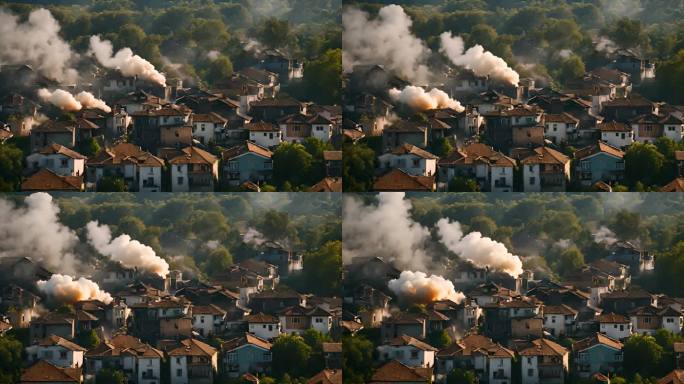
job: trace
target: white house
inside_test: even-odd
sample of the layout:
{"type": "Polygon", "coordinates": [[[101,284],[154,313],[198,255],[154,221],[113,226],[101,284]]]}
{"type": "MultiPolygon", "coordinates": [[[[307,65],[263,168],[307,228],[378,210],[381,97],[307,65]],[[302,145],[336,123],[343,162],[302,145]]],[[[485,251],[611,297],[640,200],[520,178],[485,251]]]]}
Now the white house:
{"type": "Polygon", "coordinates": [[[426,368],[433,367],[435,362],[435,357],[438,350],[430,345],[417,339],[406,335],[402,335],[391,340],[389,343],[378,346],[379,359],[382,361],[396,360],[410,367],[422,367],[426,368]]]}
{"type": "Polygon", "coordinates": [[[26,354],[29,362],[34,362],[40,360],[45,360],[60,367],[68,367],[75,368],[82,367],[84,362],[84,356],[86,349],[64,338],[55,335],[51,335],[26,348],[26,354]]]}
{"type": "Polygon", "coordinates": [[[58,175],[67,176],[78,176],[83,175],[85,169],[86,157],[60,144],[53,143],[26,157],[26,160],[28,169],[33,172],[45,168],[51,170],[58,175]]]}
{"type": "Polygon", "coordinates": [[[214,112],[206,114],[193,114],[192,117],[193,126],[192,130],[193,138],[198,140],[200,143],[205,144],[215,143],[218,137],[220,137],[227,124],[227,120],[214,112]]]}
{"type": "Polygon", "coordinates": [[[599,332],[615,340],[622,340],[628,338],[632,333],[632,325],[629,319],[621,315],[613,313],[606,313],[608,314],[603,314],[598,317],[599,325],[599,332]]]}
{"type": "Polygon", "coordinates": [[[120,143],[115,146],[104,150],[100,152],[94,157],[88,160],[87,167],[88,184],[90,189],[94,189],[101,178],[106,176],[123,178],[127,185],[129,191],[148,192],[161,192],[162,169],[165,161],[145,151],[140,147],[130,143],[120,143]]]}
{"type": "Polygon", "coordinates": [[[200,336],[207,337],[221,332],[223,328],[226,314],[227,312],[213,304],[207,305],[198,305],[192,307],[193,329],[198,332],[200,336]]]}
{"type": "Polygon", "coordinates": [[[553,142],[553,143],[558,144],[564,143],[568,141],[576,134],[579,124],[579,120],[570,114],[564,112],[560,114],[546,114],[544,117],[544,131],[545,137],[553,142]]]}
{"type": "Polygon", "coordinates": [[[518,353],[521,361],[521,379],[522,384],[560,384],[564,383],[566,374],[569,370],[569,351],[560,345],[548,339],[538,339],[532,341],[520,349],[518,353]]]}
{"type": "Polygon", "coordinates": [[[489,383],[494,384],[507,384],[511,383],[512,377],[512,361],[514,354],[510,351],[502,347],[501,354],[494,354],[490,355],[487,361],[487,366],[489,375],[489,383]]]}
{"type": "Polygon", "coordinates": [[[279,127],[273,124],[261,121],[257,122],[246,123],[245,127],[249,132],[249,140],[263,147],[270,148],[278,146],[283,140],[281,131],[279,127]]]}
{"type": "Polygon", "coordinates": [[[623,149],[631,145],[635,140],[635,136],[634,132],[630,126],[623,123],[612,121],[613,122],[602,123],[597,126],[601,134],[601,141],[603,141],[614,147],[623,149]]]}
{"type": "Polygon", "coordinates": [[[328,334],[332,328],[333,324],[332,325],[333,318],[331,313],[318,306],[308,313],[311,319],[311,327],[316,330],[324,334],[328,334]]]}
{"type": "Polygon", "coordinates": [[[171,188],[172,192],[210,192],[214,191],[214,185],[218,178],[218,172],[219,162],[217,157],[208,152],[196,147],[186,147],[181,150],[179,155],[169,160],[171,171],[171,188]]]}
{"type": "Polygon", "coordinates": [[[659,122],[664,125],[664,136],[676,142],[681,142],[684,138],[684,120],[681,118],[671,114],[659,122]]]}
{"type": "Polygon", "coordinates": [[[681,311],[676,309],[671,306],[669,306],[659,313],[662,320],[662,328],[667,330],[676,334],[680,334],[682,330],[684,323],[684,318],[681,311]]]}
{"type": "Polygon", "coordinates": [[[485,144],[479,143],[474,143],[454,151],[439,161],[439,176],[440,180],[439,184],[440,190],[446,190],[450,181],[454,178],[458,176],[475,179],[478,183],[482,191],[501,192],[509,192],[513,190],[513,175],[516,164],[515,160],[496,151],[491,147],[485,144]]]}
{"type": "Polygon", "coordinates": [[[309,124],[311,124],[311,135],[316,138],[324,142],[328,142],[332,138],[334,127],[333,122],[324,116],[319,114],[309,120],[309,124]]]}
{"type": "Polygon", "coordinates": [[[170,364],[170,384],[187,384],[191,383],[208,384],[212,383],[218,368],[218,351],[210,345],[195,339],[185,339],[180,342],[180,346],[169,351],[168,353],[170,364]]]}
{"type": "Polygon", "coordinates": [[[555,150],[548,147],[539,147],[534,149],[533,153],[521,161],[521,165],[523,168],[523,187],[525,192],[565,192],[566,184],[570,177],[570,167],[571,163],[569,158],[563,154],[555,150]]]}
{"type": "Polygon", "coordinates": [[[139,384],[158,384],[161,379],[161,361],[164,357],[163,352],[149,345],[130,335],[118,334],[106,342],[102,342],[97,346],[87,351],[85,356],[86,362],[87,379],[91,379],[104,367],[111,365],[120,366],[128,378],[128,380],[135,381],[139,384]]]}
{"type": "Polygon", "coordinates": [[[430,176],[435,175],[438,157],[416,146],[406,143],[384,154],[379,156],[379,165],[382,170],[386,172],[392,169],[398,168],[413,176],[430,176]]]}
{"type": "Polygon", "coordinates": [[[571,333],[578,315],[578,311],[564,304],[554,306],[550,305],[543,308],[544,320],[544,329],[548,330],[553,336],[557,337],[571,333]]]}
{"type": "Polygon", "coordinates": [[[248,331],[260,338],[268,340],[273,339],[279,336],[281,332],[281,326],[280,321],[277,317],[261,313],[250,315],[244,318],[248,325],[248,331]]]}

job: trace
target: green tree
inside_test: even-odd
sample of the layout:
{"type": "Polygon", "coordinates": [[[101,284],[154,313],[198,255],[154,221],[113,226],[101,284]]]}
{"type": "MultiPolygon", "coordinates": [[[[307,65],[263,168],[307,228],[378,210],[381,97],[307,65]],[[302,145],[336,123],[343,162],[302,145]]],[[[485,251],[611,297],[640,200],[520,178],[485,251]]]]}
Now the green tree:
{"type": "Polygon", "coordinates": [[[269,210],[263,214],[261,218],[255,224],[256,229],[267,239],[276,241],[283,240],[288,240],[293,241],[296,234],[296,230],[293,223],[291,221],[288,213],[275,210],[269,210]]]}
{"type": "Polygon", "coordinates": [[[373,181],[375,169],[375,152],[370,148],[364,144],[358,144],[356,145],[348,144],[344,146],[343,155],[343,185],[345,191],[356,192],[370,191],[373,187],[373,181]]]}
{"type": "Polygon", "coordinates": [[[657,370],[661,363],[663,356],[663,348],[658,344],[653,336],[634,334],[628,338],[624,345],[623,351],[624,353],[624,370],[629,375],[633,375],[637,373],[648,376],[653,376],[658,374],[657,370]]]}
{"type": "Polygon", "coordinates": [[[22,343],[10,336],[0,337],[0,383],[14,383],[18,382],[21,371],[22,363],[22,357],[23,347],[22,343]]]}
{"type": "Polygon", "coordinates": [[[77,344],[78,344],[85,348],[89,349],[97,346],[100,344],[100,340],[97,334],[93,329],[88,331],[84,331],[78,334],[76,340],[77,344]]]}
{"type": "Polygon", "coordinates": [[[658,255],[655,262],[655,271],[657,278],[658,288],[668,293],[679,296],[684,294],[684,279],[680,278],[684,275],[684,241],[680,241],[668,251],[658,255]]]}
{"type": "Polygon", "coordinates": [[[209,63],[205,78],[207,82],[214,85],[224,83],[229,80],[233,72],[233,65],[231,59],[224,55],[220,55],[213,60],[209,63]]]}
{"type": "Polygon", "coordinates": [[[8,192],[18,190],[21,182],[21,178],[23,167],[23,152],[18,148],[12,144],[6,143],[0,143],[0,191],[8,192]]]}
{"type": "Polygon", "coordinates": [[[350,384],[364,384],[371,376],[373,370],[373,366],[374,356],[373,358],[374,347],[373,343],[363,336],[358,335],[354,336],[344,336],[342,339],[343,350],[342,355],[342,369],[344,373],[344,382],[350,384]]]}
{"type": "Polygon", "coordinates": [[[562,275],[571,273],[575,271],[581,267],[585,264],[584,257],[583,253],[575,246],[571,246],[561,252],[557,267],[556,269],[558,273],[562,275]]]}
{"type": "Polygon", "coordinates": [[[478,183],[475,180],[468,178],[457,176],[450,181],[448,185],[448,192],[479,192],[480,190],[478,183]]]}
{"type": "Polygon", "coordinates": [[[637,182],[641,182],[649,186],[657,183],[660,179],[660,175],[665,163],[665,159],[656,146],[652,144],[648,144],[634,143],[629,147],[624,156],[625,168],[625,178],[628,184],[634,186],[637,182]]]}
{"type": "Polygon", "coordinates": [[[290,25],[287,20],[280,20],[274,17],[270,17],[260,22],[256,32],[257,39],[263,44],[270,48],[285,48],[293,42],[294,36],[290,25]]]}
{"type": "Polygon", "coordinates": [[[95,138],[90,138],[79,146],[79,152],[85,156],[88,157],[92,156],[98,153],[101,149],[101,148],[98,142],[95,138]]]}
{"type": "Polygon", "coordinates": [[[436,331],[429,334],[428,339],[429,344],[436,348],[441,349],[447,346],[452,342],[451,338],[446,330],[442,330],[440,331],[436,331]]]}
{"type": "Polygon", "coordinates": [[[123,178],[112,176],[104,176],[97,182],[96,191],[99,192],[126,192],[127,188],[126,184],[123,178]]]}
{"type": "Polygon", "coordinates": [[[642,22],[625,17],[620,19],[613,23],[608,33],[608,35],[616,44],[622,48],[632,48],[636,47],[642,43],[644,39],[642,22]]]}
{"type": "Polygon", "coordinates": [[[102,368],[96,375],[95,379],[95,383],[100,384],[125,384],[127,381],[126,375],[121,371],[116,369],[110,368],[102,368]]]}
{"type": "Polygon", "coordinates": [[[286,374],[296,377],[304,376],[309,374],[307,366],[311,353],[311,348],[300,335],[280,335],[273,344],[271,350],[273,358],[272,361],[272,372],[277,377],[281,377],[286,374]]]}
{"type": "Polygon", "coordinates": [[[447,376],[447,384],[477,384],[478,382],[477,377],[473,371],[460,368],[454,368],[447,376]]]}
{"type": "Polygon", "coordinates": [[[333,49],[327,51],[319,58],[309,63],[306,67],[303,79],[307,96],[311,99],[321,104],[339,105],[341,101],[342,77],[342,49],[333,49]]]}
{"type": "Polygon", "coordinates": [[[273,164],[273,179],[276,184],[283,186],[287,181],[293,186],[309,186],[319,180],[312,180],[310,173],[311,168],[314,161],[313,156],[307,152],[305,147],[301,144],[292,144],[284,142],[277,147],[272,156],[273,164]]]}
{"type": "Polygon", "coordinates": [[[229,251],[224,247],[218,247],[209,253],[204,269],[205,273],[211,276],[219,274],[226,271],[233,263],[232,257],[229,251]]]}
{"type": "Polygon", "coordinates": [[[582,77],[586,73],[585,65],[581,57],[573,54],[567,58],[563,59],[560,64],[559,69],[559,80],[564,84],[570,81],[578,79],[582,77]]]}
{"type": "Polygon", "coordinates": [[[339,292],[342,269],[342,244],[340,240],[326,242],[320,249],[304,254],[304,268],[303,272],[307,285],[307,291],[320,295],[325,296],[335,295],[339,292]]]}
{"type": "Polygon", "coordinates": [[[621,210],[615,214],[610,226],[614,233],[622,240],[636,240],[641,233],[641,215],[636,212],[631,212],[627,210],[621,210]]]}

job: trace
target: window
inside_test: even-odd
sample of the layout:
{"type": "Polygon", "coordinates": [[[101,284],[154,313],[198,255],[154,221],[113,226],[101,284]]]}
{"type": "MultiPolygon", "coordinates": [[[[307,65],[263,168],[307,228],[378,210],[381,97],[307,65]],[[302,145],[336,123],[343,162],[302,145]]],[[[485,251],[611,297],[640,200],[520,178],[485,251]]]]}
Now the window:
{"type": "Polygon", "coordinates": [[[63,167],[67,167],[68,165],[68,160],[66,159],[61,159],[61,166],[63,167]]]}
{"type": "Polygon", "coordinates": [[[534,177],[530,177],[529,182],[530,185],[535,185],[536,183],[536,178],[534,177]]]}
{"type": "Polygon", "coordinates": [[[67,352],[65,351],[60,351],[60,359],[66,359],[67,357],[67,352]]]}
{"type": "Polygon", "coordinates": [[[176,374],[177,377],[181,377],[182,375],[182,369],[177,369],[176,374]]]}
{"type": "Polygon", "coordinates": [[[418,351],[416,350],[412,350],[411,353],[411,358],[413,359],[417,359],[418,357],[418,351]]]}
{"type": "Polygon", "coordinates": [[[177,184],[179,185],[183,185],[184,181],[184,178],[182,177],[178,177],[177,184]]]}
{"type": "Polygon", "coordinates": [[[528,171],[532,172],[534,171],[534,167],[531,165],[528,166],[528,171]]]}
{"type": "Polygon", "coordinates": [[[534,369],[528,369],[528,376],[531,377],[534,375],[534,369]]]}

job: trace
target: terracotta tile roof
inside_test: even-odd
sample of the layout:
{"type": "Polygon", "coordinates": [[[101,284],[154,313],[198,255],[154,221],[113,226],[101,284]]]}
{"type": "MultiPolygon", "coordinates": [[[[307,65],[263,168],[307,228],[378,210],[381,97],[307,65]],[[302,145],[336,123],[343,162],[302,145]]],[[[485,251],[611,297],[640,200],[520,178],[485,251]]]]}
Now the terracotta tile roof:
{"type": "Polygon", "coordinates": [[[305,384],[342,384],[343,373],[342,370],[337,370],[325,369],[308,380],[305,384]]]}
{"type": "Polygon", "coordinates": [[[664,377],[658,380],[657,384],[684,384],[684,369],[675,369],[669,373],[664,377]]]}
{"type": "Polygon", "coordinates": [[[415,122],[404,120],[398,120],[393,122],[391,126],[386,128],[383,132],[404,133],[424,133],[427,128],[423,125],[415,122]]]}
{"type": "Polygon", "coordinates": [[[397,155],[411,154],[425,159],[438,159],[438,157],[416,146],[406,143],[404,144],[393,149],[392,149],[390,153],[397,155]]]}
{"type": "Polygon", "coordinates": [[[32,129],[32,132],[49,133],[74,132],[73,131],[75,128],[75,124],[70,122],[47,120],[38,126],[32,129]]]}
{"type": "Polygon", "coordinates": [[[182,149],[183,154],[175,157],[169,160],[169,164],[203,164],[212,165],[218,161],[218,160],[215,156],[208,152],[193,146],[191,147],[187,147],[182,149]]]}
{"type": "Polygon", "coordinates": [[[62,368],[54,365],[44,360],[40,360],[32,366],[25,370],[21,375],[20,382],[25,383],[41,382],[50,383],[80,383],[82,380],[82,368],[62,368]]]}
{"type": "Polygon", "coordinates": [[[355,141],[360,139],[364,137],[366,135],[362,132],[358,130],[347,128],[343,130],[343,135],[350,139],[350,140],[355,141]]]}
{"type": "Polygon", "coordinates": [[[560,114],[546,114],[544,117],[544,121],[547,123],[566,123],[568,124],[579,123],[579,119],[578,119],[571,115],[565,112],[564,112],[560,114]]]}
{"type": "Polygon", "coordinates": [[[217,353],[217,350],[211,346],[203,342],[196,339],[185,339],[180,342],[180,346],[169,351],[168,354],[170,356],[205,356],[210,357],[217,353]]]}
{"type": "MultiPolygon", "coordinates": [[[[341,161],[342,159],[342,151],[332,150],[325,150],[327,151],[323,151],[323,159],[327,161],[341,161]]],[[[684,151],[680,151],[683,153],[684,155],[684,151]]]]}
{"type": "Polygon", "coordinates": [[[243,336],[231,339],[223,343],[221,347],[222,351],[230,351],[235,349],[246,344],[251,344],[266,350],[271,350],[272,344],[266,340],[249,333],[245,333],[243,336]]]}
{"type": "Polygon", "coordinates": [[[438,356],[471,356],[475,354],[483,354],[489,356],[495,357],[514,358],[514,352],[494,342],[489,338],[485,336],[476,334],[469,334],[460,340],[439,351],[438,356]]]}
{"type": "Polygon", "coordinates": [[[68,349],[72,351],[86,351],[86,348],[80,346],[75,343],[56,335],[51,335],[47,337],[38,341],[37,345],[42,346],[60,346],[64,348],[68,349]]]}
{"type": "Polygon", "coordinates": [[[246,123],[245,122],[244,127],[251,132],[269,132],[280,131],[279,127],[271,123],[262,121],[246,123]]]}
{"type": "Polygon", "coordinates": [[[675,159],[678,161],[684,161],[684,151],[675,151],[675,159]]]}
{"type": "Polygon", "coordinates": [[[562,305],[545,305],[543,308],[543,313],[546,314],[550,314],[571,315],[575,315],[579,312],[578,311],[564,304],[560,304],[562,305]]]}
{"type": "Polygon", "coordinates": [[[0,333],[2,333],[12,329],[12,325],[11,324],[4,321],[0,320],[0,333]]]}
{"type": "Polygon", "coordinates": [[[340,342],[323,342],[322,345],[323,352],[328,353],[341,353],[342,351],[342,343],[340,342]]]}
{"type": "Polygon", "coordinates": [[[12,132],[6,129],[1,128],[1,123],[0,126],[0,141],[4,141],[14,136],[13,135],[12,132]]]}
{"type": "Polygon", "coordinates": [[[613,313],[605,313],[607,314],[602,314],[597,317],[599,323],[629,323],[630,321],[628,318],[619,314],[613,313]]]}
{"type": "Polygon", "coordinates": [[[153,167],[161,167],[164,165],[164,161],[160,158],[153,155],[143,150],[139,146],[129,143],[120,143],[115,146],[104,150],[100,152],[93,158],[89,159],[88,166],[108,165],[131,164],[135,164],[140,166],[153,167]]]}
{"type": "Polygon", "coordinates": [[[680,177],[675,179],[663,187],[661,188],[661,192],[684,192],[684,177],[680,177]]]}
{"type": "Polygon", "coordinates": [[[310,189],[311,192],[342,192],[343,188],[342,178],[336,177],[326,177],[317,183],[313,185],[310,189]]]}
{"type": "Polygon", "coordinates": [[[469,165],[477,163],[484,163],[498,167],[515,167],[517,162],[513,159],[495,150],[491,147],[482,143],[472,143],[472,144],[452,152],[446,157],[439,161],[440,166],[455,165],[469,165]]]}
{"type": "Polygon", "coordinates": [[[432,378],[432,368],[417,368],[409,367],[396,360],[392,360],[376,370],[373,374],[370,381],[371,384],[406,382],[426,382],[432,378]]]}
{"type": "Polygon", "coordinates": [[[388,345],[397,347],[406,346],[411,346],[424,351],[438,351],[438,349],[424,342],[407,335],[401,335],[391,340],[388,345]]]}
{"type": "Polygon", "coordinates": [[[605,102],[603,103],[603,107],[637,107],[652,106],[653,102],[645,98],[635,95],[628,98],[619,98],[605,102]]]}
{"type": "Polygon", "coordinates": [[[267,158],[271,158],[273,153],[269,150],[250,141],[245,141],[243,144],[229,148],[222,152],[221,156],[223,160],[229,160],[246,153],[253,153],[261,156],[267,158]]]}
{"type": "Polygon", "coordinates": [[[522,164],[553,164],[564,165],[570,161],[568,157],[561,153],[555,150],[548,147],[539,147],[534,149],[535,154],[528,157],[522,160],[522,164]]]}
{"type": "Polygon", "coordinates": [[[194,114],[192,115],[192,119],[194,123],[200,122],[217,123],[226,123],[227,121],[226,119],[217,114],[213,112],[206,114],[194,114]]]}
{"type": "Polygon", "coordinates": [[[77,129],[84,130],[93,130],[98,129],[101,127],[87,119],[81,118],[77,118],[76,121],[75,125],[77,129]]]}
{"type": "Polygon", "coordinates": [[[618,148],[612,146],[606,143],[600,141],[595,144],[582,148],[578,150],[573,154],[576,159],[583,159],[590,156],[594,155],[598,153],[604,153],[620,158],[624,158],[624,152],[618,148]]]}
{"type": "Polygon", "coordinates": [[[308,119],[308,123],[314,125],[325,125],[334,124],[331,120],[320,114],[318,114],[312,118],[308,119]]]}
{"type": "Polygon", "coordinates": [[[531,341],[528,347],[519,351],[520,356],[563,356],[568,353],[568,350],[562,346],[550,340],[546,339],[539,339],[531,341]]]}
{"type": "Polygon", "coordinates": [[[277,317],[262,313],[256,313],[258,314],[254,314],[247,316],[243,317],[245,318],[243,319],[249,323],[259,323],[257,324],[266,323],[277,323],[280,321],[277,317]]]}
{"type": "Polygon", "coordinates": [[[83,176],[61,176],[46,168],[45,167],[23,181],[21,185],[21,191],[67,191],[78,192],[82,190],[83,184],[83,176]]]}
{"type": "Polygon", "coordinates": [[[668,125],[680,125],[684,124],[684,120],[672,114],[670,114],[659,120],[660,125],[661,124],[668,125]]]}
{"type": "Polygon", "coordinates": [[[602,344],[617,350],[622,350],[623,344],[617,340],[611,338],[606,336],[599,333],[597,333],[591,336],[573,343],[572,348],[573,352],[578,352],[598,344],[602,344]]]}
{"type": "Polygon", "coordinates": [[[39,150],[38,153],[45,155],[60,154],[68,157],[74,159],[86,159],[86,157],[77,152],[62,145],[55,143],[53,143],[39,150]]]}
{"type": "Polygon", "coordinates": [[[379,191],[434,191],[435,180],[434,176],[413,176],[400,169],[396,168],[376,180],[374,184],[374,190],[379,191]]]}
{"type": "Polygon", "coordinates": [[[627,124],[615,121],[610,121],[612,122],[600,123],[596,127],[602,132],[631,132],[632,130],[631,126],[627,125],[627,124]]]}
{"type": "Polygon", "coordinates": [[[143,342],[139,339],[129,335],[119,334],[114,336],[111,340],[102,342],[97,346],[91,349],[86,352],[86,357],[91,358],[95,358],[126,355],[132,355],[142,357],[163,358],[163,352],[143,342]]]}
{"type": "Polygon", "coordinates": [[[300,106],[303,104],[297,100],[293,98],[267,98],[250,103],[250,107],[285,107],[300,106]]]}
{"type": "Polygon", "coordinates": [[[193,305],[192,310],[193,315],[225,315],[227,312],[213,304],[207,305],[193,305]]]}

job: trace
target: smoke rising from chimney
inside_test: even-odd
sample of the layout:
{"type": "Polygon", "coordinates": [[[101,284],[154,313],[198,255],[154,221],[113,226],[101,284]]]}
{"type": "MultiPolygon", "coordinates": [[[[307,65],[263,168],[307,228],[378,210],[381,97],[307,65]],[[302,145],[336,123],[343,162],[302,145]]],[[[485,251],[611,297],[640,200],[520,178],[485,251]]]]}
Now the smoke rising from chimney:
{"type": "Polygon", "coordinates": [[[97,251],[106,256],[109,256],[111,260],[119,262],[126,268],[135,268],[147,271],[158,275],[162,277],[166,277],[169,271],[169,265],[165,260],[158,256],[152,248],[143,244],[136,240],[132,240],[129,235],[123,234],[113,239],[108,225],[101,225],[96,221],[92,221],[87,224],[87,234],[89,242],[97,251]]]}
{"type": "Polygon", "coordinates": [[[465,298],[464,293],[456,291],[452,282],[440,276],[434,275],[429,276],[424,272],[402,271],[398,279],[393,279],[388,282],[388,288],[397,295],[400,299],[410,303],[419,304],[428,304],[435,301],[444,300],[450,300],[459,303],[465,298]]]}
{"type": "Polygon", "coordinates": [[[86,278],[82,277],[77,280],[68,275],[54,274],[48,281],[42,280],[37,282],[37,288],[51,299],[61,303],[73,303],[84,300],[99,300],[108,305],[113,299],[110,294],[100,289],[98,284],[86,278]]]}
{"type": "Polygon", "coordinates": [[[19,17],[0,9],[0,64],[29,64],[42,75],[56,81],[74,83],[78,76],[77,71],[69,67],[73,55],[70,45],[59,36],[60,25],[48,10],[42,8],[30,12],[27,22],[19,23],[19,17]]]}
{"type": "Polygon", "coordinates": [[[66,91],[59,89],[54,91],[50,91],[46,88],[42,88],[38,90],[38,95],[42,100],[50,103],[65,111],[73,112],[74,111],[78,111],[82,109],[82,104],[70,93],[66,91]]]}
{"type": "Polygon", "coordinates": [[[598,231],[594,235],[594,241],[599,244],[605,244],[611,246],[617,242],[618,240],[614,232],[605,226],[601,226],[598,231]]]}
{"type": "Polygon", "coordinates": [[[456,222],[452,222],[447,219],[443,218],[437,222],[438,233],[443,244],[451,251],[458,255],[462,258],[470,261],[475,265],[482,268],[487,267],[505,272],[514,277],[518,277],[523,271],[521,258],[509,253],[505,245],[490,238],[482,236],[481,232],[471,232],[464,236],[460,223],[456,222]]]}
{"type": "Polygon", "coordinates": [[[102,100],[97,98],[90,92],[83,91],[75,95],[76,100],[80,102],[84,108],[94,108],[99,109],[107,113],[111,113],[111,108],[102,100]]]}
{"type": "Polygon", "coordinates": [[[425,83],[429,76],[429,68],[423,63],[430,52],[424,42],[412,34],[410,28],[413,22],[400,5],[388,5],[381,8],[376,19],[371,20],[369,14],[353,6],[348,7],[344,10],[342,18],[343,28],[343,67],[345,72],[352,72],[355,65],[368,64],[379,64],[412,82],[425,83]]]}
{"type": "Polygon", "coordinates": [[[136,76],[142,79],[151,81],[163,86],[167,85],[165,76],[156,70],[153,64],[139,56],[134,54],[131,49],[127,47],[119,50],[115,55],[113,52],[113,44],[108,40],[101,40],[99,35],[90,36],[90,48],[89,52],[95,55],[96,59],[105,67],[119,70],[123,76],[130,77],[136,76]]]}
{"type": "Polygon", "coordinates": [[[26,256],[52,270],[67,273],[75,273],[77,262],[73,250],[78,241],[77,235],[69,228],[61,224],[58,217],[59,208],[48,193],[40,192],[24,197],[24,206],[15,206],[10,200],[0,199],[0,225],[0,257],[26,256]]]}
{"type": "Polygon", "coordinates": [[[250,227],[247,232],[243,236],[243,242],[254,247],[258,247],[265,243],[268,239],[265,238],[263,234],[254,228],[250,227]]]}
{"type": "Polygon", "coordinates": [[[464,52],[465,46],[463,39],[459,36],[453,36],[451,32],[445,32],[440,35],[440,42],[441,40],[440,52],[444,53],[451,61],[455,65],[471,70],[476,76],[488,76],[491,78],[503,81],[516,86],[519,84],[519,74],[509,66],[503,59],[484,49],[481,45],[475,45],[464,52]]]}
{"type": "Polygon", "coordinates": [[[415,86],[407,86],[401,90],[394,88],[389,90],[389,97],[396,102],[400,102],[407,105],[412,108],[421,111],[440,108],[450,108],[455,110],[460,113],[465,109],[460,102],[449,97],[447,93],[437,88],[433,88],[427,93],[423,88],[415,86]]]}

